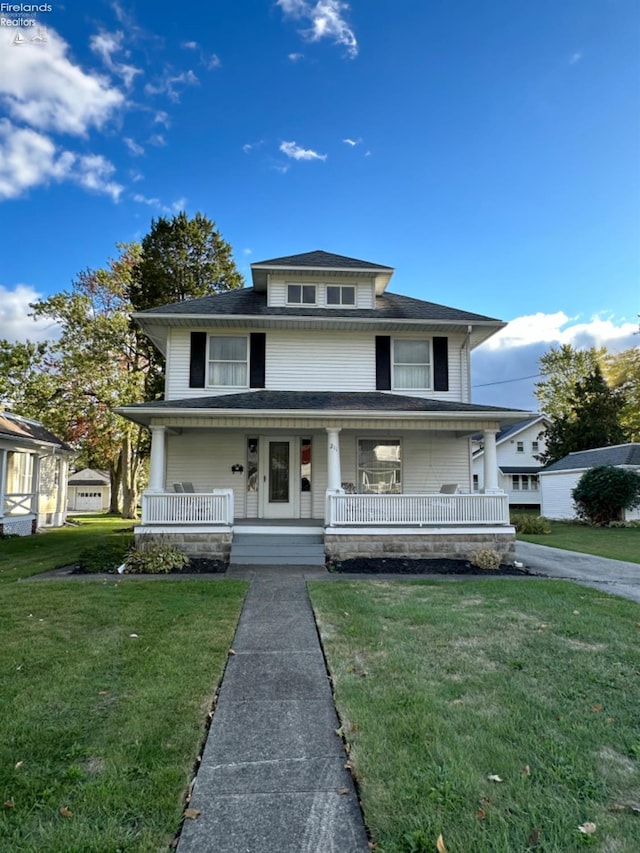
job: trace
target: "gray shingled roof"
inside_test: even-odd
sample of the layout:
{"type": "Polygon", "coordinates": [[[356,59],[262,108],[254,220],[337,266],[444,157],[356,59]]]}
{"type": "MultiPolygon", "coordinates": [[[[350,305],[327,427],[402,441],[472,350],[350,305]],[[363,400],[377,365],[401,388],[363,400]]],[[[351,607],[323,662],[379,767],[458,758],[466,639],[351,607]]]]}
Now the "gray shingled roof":
{"type": "Polygon", "coordinates": [[[516,474],[535,475],[539,473],[542,469],[542,466],[499,466],[503,474],[508,475],[516,474]]]}
{"type": "Polygon", "coordinates": [[[277,391],[264,390],[251,392],[174,400],[166,400],[135,404],[125,407],[126,411],[133,412],[137,409],[162,411],[166,409],[195,409],[277,410],[337,411],[388,412],[455,413],[482,414],[492,412],[514,412],[512,409],[452,401],[419,398],[379,392],[288,391],[277,391]]]}
{"type": "Polygon", "coordinates": [[[559,471],[589,469],[589,468],[606,465],[623,466],[635,466],[640,467],[640,442],[618,445],[571,453],[545,468],[543,473],[559,471]]]}
{"type": "Polygon", "coordinates": [[[62,450],[71,451],[71,447],[48,430],[39,422],[6,412],[0,412],[0,438],[8,438],[37,443],[43,443],[54,446],[62,450]]]}
{"type": "Polygon", "coordinates": [[[350,318],[389,320],[433,320],[465,323],[478,321],[502,323],[493,318],[393,293],[386,293],[376,298],[376,308],[365,309],[268,306],[266,292],[257,292],[252,288],[243,288],[222,293],[156,307],[137,313],[136,317],[144,318],[156,315],[202,315],[223,316],[230,315],[333,318],[350,318]]]}
{"type": "Polygon", "coordinates": [[[314,268],[361,269],[365,270],[382,269],[392,271],[392,267],[326,252],[321,249],[309,252],[256,262],[251,264],[252,268],[263,266],[301,268],[307,267],[314,268]]]}

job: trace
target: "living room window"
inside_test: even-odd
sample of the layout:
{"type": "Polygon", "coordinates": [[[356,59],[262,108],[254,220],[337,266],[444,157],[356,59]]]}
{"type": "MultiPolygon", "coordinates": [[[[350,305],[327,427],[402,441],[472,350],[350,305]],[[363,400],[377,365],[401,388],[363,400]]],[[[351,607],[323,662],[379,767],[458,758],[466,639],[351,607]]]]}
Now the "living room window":
{"type": "Polygon", "coordinates": [[[287,287],[287,304],[298,305],[316,305],[316,285],[311,285],[289,284],[287,287]]]}
{"type": "Polygon", "coordinates": [[[430,342],[425,339],[393,339],[393,390],[426,390],[431,388],[431,365],[430,342]]]}
{"type": "Polygon", "coordinates": [[[385,494],[402,492],[401,461],[401,446],[400,439],[386,439],[367,438],[358,440],[358,491],[362,493],[385,494]]]}
{"type": "Polygon", "coordinates": [[[326,302],[328,306],[343,306],[354,307],[356,302],[355,293],[355,286],[327,285],[326,290],[326,302]]]}
{"type": "Polygon", "coordinates": [[[247,387],[248,381],[248,340],[246,336],[209,336],[208,372],[208,386],[237,387],[247,387]]]}

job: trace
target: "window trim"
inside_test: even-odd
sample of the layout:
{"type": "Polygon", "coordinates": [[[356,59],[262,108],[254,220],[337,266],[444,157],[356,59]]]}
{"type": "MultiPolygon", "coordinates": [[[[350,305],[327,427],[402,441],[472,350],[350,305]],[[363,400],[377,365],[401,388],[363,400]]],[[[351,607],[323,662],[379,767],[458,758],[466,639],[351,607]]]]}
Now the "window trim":
{"type": "Polygon", "coordinates": [[[392,336],[391,341],[390,366],[391,366],[391,390],[398,391],[414,392],[419,391],[433,391],[434,387],[434,375],[433,342],[432,337],[413,337],[409,338],[401,337],[396,338],[392,336]],[[396,347],[396,342],[415,342],[426,343],[428,350],[428,361],[420,363],[406,363],[402,362],[397,364],[395,355],[396,347]],[[396,382],[396,367],[413,366],[426,366],[428,370],[427,385],[413,388],[400,385],[396,382]]]}
{"type": "Polygon", "coordinates": [[[240,335],[224,335],[208,333],[207,336],[206,359],[206,388],[240,388],[242,389],[249,388],[250,374],[250,337],[248,334],[240,335]],[[241,339],[245,341],[245,360],[228,360],[211,359],[211,340],[214,339],[228,339],[230,338],[241,339]],[[236,364],[244,363],[245,367],[245,380],[244,384],[215,384],[210,382],[210,368],[213,363],[236,364]]]}
{"type": "Polygon", "coordinates": [[[318,287],[316,283],[288,282],[286,285],[286,303],[288,306],[303,307],[314,307],[318,305],[318,287]],[[300,301],[291,301],[290,296],[290,287],[300,287],[300,301]],[[314,295],[314,299],[312,302],[304,301],[304,288],[313,288],[314,295]]]}

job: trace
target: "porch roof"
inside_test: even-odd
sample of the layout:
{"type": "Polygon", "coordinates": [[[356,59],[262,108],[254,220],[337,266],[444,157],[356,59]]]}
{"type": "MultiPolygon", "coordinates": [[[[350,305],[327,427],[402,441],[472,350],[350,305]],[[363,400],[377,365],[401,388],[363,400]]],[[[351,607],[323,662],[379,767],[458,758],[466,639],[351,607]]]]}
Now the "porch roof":
{"type": "Polygon", "coordinates": [[[53,447],[60,451],[72,452],[72,448],[44,427],[40,422],[7,412],[0,412],[0,440],[17,442],[32,445],[53,447]]]}
{"type": "Polygon", "coordinates": [[[520,420],[527,413],[523,411],[462,402],[406,396],[380,392],[284,391],[258,390],[258,391],[174,400],[153,401],[119,408],[117,412],[138,423],[148,425],[154,417],[170,415],[206,414],[217,415],[227,414],[267,416],[271,414],[280,417],[287,414],[298,415],[347,416],[410,417],[470,419],[496,420],[502,423],[520,420]]]}

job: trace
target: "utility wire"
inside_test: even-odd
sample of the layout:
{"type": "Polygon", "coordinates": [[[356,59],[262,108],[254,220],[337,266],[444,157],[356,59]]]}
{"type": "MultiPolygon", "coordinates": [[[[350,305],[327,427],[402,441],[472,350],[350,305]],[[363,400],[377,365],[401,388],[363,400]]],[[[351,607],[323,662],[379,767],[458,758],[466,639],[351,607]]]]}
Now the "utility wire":
{"type": "Polygon", "coordinates": [[[541,378],[541,374],[527,376],[511,379],[479,384],[474,385],[470,386],[473,388],[486,387],[495,385],[504,384],[522,381],[532,379],[536,379],[541,378]]]}

